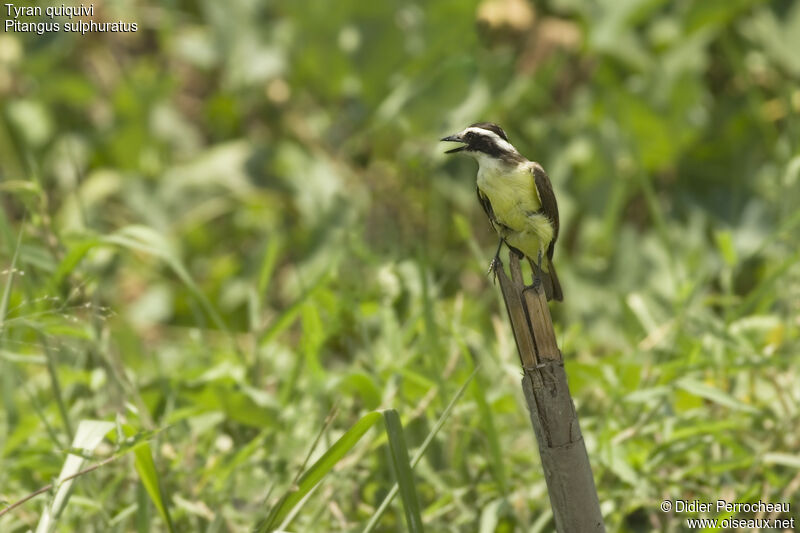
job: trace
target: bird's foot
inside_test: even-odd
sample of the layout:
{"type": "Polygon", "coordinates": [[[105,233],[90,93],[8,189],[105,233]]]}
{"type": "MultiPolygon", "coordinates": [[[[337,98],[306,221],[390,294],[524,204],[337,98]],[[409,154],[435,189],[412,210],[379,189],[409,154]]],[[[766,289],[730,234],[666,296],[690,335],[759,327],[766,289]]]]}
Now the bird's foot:
{"type": "Polygon", "coordinates": [[[523,296],[526,291],[531,290],[538,294],[542,284],[542,280],[537,274],[533,280],[532,284],[523,287],[522,292],[523,296]]]}
{"type": "Polygon", "coordinates": [[[496,269],[499,265],[499,259],[496,255],[491,261],[489,265],[488,269],[486,273],[488,275],[495,273],[496,275],[496,269]]]}
{"type": "Polygon", "coordinates": [[[497,276],[497,269],[501,267],[502,264],[499,256],[502,246],[505,242],[502,236],[499,241],[497,249],[495,254],[493,258],[490,263],[489,267],[487,271],[487,275],[493,275],[493,282],[497,283],[496,282],[497,276]]]}
{"type": "Polygon", "coordinates": [[[497,254],[491,261],[486,274],[493,276],[493,282],[496,283],[497,275],[497,269],[501,267],[501,262],[497,254]]]}

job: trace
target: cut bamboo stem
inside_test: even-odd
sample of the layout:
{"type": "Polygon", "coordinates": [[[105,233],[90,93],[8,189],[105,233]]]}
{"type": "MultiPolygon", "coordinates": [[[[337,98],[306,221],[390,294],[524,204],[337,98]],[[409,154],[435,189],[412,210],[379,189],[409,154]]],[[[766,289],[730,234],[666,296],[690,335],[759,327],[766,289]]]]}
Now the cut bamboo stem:
{"type": "Polygon", "coordinates": [[[516,342],[523,371],[522,386],[538,445],[556,528],[559,533],[605,532],[605,528],[588,456],[568,386],[561,353],[558,347],[545,294],[541,287],[537,290],[524,286],[519,257],[513,252],[509,252],[510,279],[498,258],[495,268],[516,342]]]}

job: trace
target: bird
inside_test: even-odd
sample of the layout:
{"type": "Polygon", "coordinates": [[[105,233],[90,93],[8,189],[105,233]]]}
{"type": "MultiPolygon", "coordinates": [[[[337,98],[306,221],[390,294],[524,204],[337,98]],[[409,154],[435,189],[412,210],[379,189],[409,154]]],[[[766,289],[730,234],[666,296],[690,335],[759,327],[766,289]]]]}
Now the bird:
{"type": "Polygon", "coordinates": [[[471,156],[478,162],[477,183],[477,196],[482,207],[499,237],[497,250],[488,270],[492,273],[500,263],[499,254],[504,243],[520,257],[527,257],[534,272],[533,287],[536,291],[542,285],[548,300],[563,301],[563,292],[553,264],[553,254],[559,231],[559,216],[557,203],[550,179],[541,165],[524,157],[509,141],[506,133],[499,125],[489,122],[477,122],[455,134],[444,137],[441,141],[460,143],[462,145],[444,152],[450,154],[461,153],[471,156]]]}

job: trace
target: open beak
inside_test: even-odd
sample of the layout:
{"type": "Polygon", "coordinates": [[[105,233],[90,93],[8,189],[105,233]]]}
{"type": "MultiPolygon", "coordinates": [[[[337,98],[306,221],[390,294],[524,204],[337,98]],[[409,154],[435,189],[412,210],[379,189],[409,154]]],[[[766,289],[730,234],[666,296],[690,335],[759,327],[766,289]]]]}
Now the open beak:
{"type": "MultiPolygon", "coordinates": [[[[464,143],[463,138],[459,134],[455,134],[442,138],[441,141],[451,142],[455,142],[464,143]]],[[[459,147],[448,150],[444,153],[449,154],[460,152],[467,147],[465,146],[459,146],[459,147]]]]}

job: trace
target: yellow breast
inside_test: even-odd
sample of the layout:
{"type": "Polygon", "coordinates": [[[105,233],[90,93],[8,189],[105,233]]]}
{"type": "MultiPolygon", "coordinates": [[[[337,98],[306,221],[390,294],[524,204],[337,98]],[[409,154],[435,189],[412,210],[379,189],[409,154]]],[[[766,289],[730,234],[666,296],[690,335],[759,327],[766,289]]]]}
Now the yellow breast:
{"type": "Polygon", "coordinates": [[[478,187],[490,200],[494,213],[499,222],[517,231],[525,231],[530,223],[529,216],[542,208],[536,191],[533,175],[527,167],[519,167],[508,170],[489,165],[481,165],[479,170],[477,183],[478,187]]]}
{"type": "Polygon", "coordinates": [[[481,164],[478,175],[478,187],[491,203],[494,214],[498,222],[509,229],[498,229],[508,244],[520,250],[535,261],[540,251],[543,255],[553,236],[553,228],[547,216],[539,212],[541,204],[532,172],[526,165],[510,169],[501,167],[490,162],[490,164],[481,164]]]}

